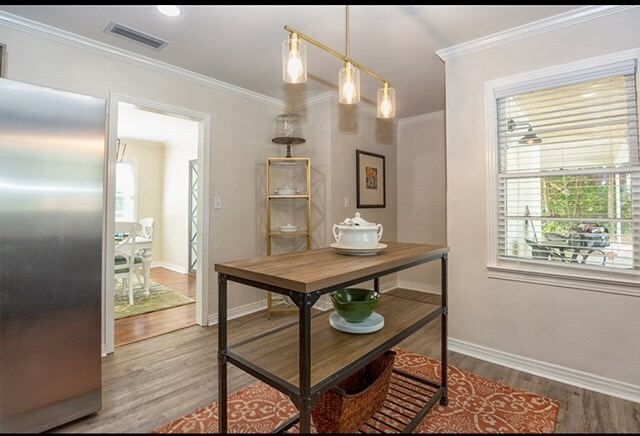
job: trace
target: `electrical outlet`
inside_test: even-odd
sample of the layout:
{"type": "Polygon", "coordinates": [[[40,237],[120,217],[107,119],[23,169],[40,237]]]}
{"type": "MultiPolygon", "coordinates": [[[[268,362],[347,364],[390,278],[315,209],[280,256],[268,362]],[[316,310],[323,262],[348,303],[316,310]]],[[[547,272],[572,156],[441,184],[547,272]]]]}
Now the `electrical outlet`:
{"type": "Polygon", "coordinates": [[[347,196],[345,196],[344,199],[344,206],[345,208],[349,208],[350,206],[350,198],[347,196]]]}
{"type": "Polygon", "coordinates": [[[214,209],[222,209],[222,204],[221,197],[217,196],[215,197],[214,198],[214,209]]]}

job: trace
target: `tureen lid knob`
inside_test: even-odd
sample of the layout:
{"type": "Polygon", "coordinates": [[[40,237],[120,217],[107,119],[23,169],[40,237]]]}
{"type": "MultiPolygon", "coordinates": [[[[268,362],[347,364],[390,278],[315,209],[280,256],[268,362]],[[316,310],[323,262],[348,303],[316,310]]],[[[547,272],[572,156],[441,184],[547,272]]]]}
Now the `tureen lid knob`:
{"type": "Polygon", "coordinates": [[[354,218],[350,220],[352,225],[356,225],[360,226],[371,225],[375,226],[375,223],[372,223],[367,221],[363,218],[361,216],[359,212],[356,212],[354,218]]]}

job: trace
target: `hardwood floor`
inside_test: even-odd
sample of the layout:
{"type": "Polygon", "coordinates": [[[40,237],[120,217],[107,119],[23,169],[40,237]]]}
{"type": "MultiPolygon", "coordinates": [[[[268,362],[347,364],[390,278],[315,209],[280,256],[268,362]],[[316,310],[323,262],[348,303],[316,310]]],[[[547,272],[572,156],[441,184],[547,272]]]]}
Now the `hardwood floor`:
{"type": "MultiPolygon", "coordinates": [[[[78,433],[147,433],[158,427],[217,400],[217,327],[192,326],[177,331],[116,348],[116,352],[103,358],[103,404],[102,411],[57,428],[51,432],[78,433]]],[[[449,351],[449,362],[457,367],[520,389],[554,398],[560,402],[556,433],[640,433],[640,404],[556,382],[449,351]]],[[[266,310],[229,321],[229,344],[296,320],[295,314],[279,314],[267,321],[266,310]]],[[[404,348],[440,359],[440,322],[435,322],[400,344],[404,348]]],[[[228,365],[228,391],[233,392],[256,380],[232,365],[228,365]]],[[[438,302],[438,296],[411,291],[395,290],[390,293],[420,300],[438,302]]]]}
{"type": "MultiPolygon", "coordinates": [[[[196,313],[195,303],[183,306],[126,318],[115,321],[115,346],[117,347],[164,334],[195,325],[196,313]]],[[[196,275],[182,274],[161,267],[151,268],[150,279],[155,282],[162,284],[195,300],[196,296],[196,275]]]]}

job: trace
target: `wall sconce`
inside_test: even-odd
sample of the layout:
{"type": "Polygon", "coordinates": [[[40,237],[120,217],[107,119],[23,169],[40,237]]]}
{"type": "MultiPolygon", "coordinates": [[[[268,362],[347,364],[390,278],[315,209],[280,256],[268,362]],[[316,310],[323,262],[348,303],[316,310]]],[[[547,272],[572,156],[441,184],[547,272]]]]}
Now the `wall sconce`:
{"type": "Polygon", "coordinates": [[[306,41],[337,57],[345,62],[345,66],[339,72],[339,102],[343,104],[354,104],[360,102],[360,86],[359,71],[361,70],[382,82],[384,86],[377,92],[377,118],[394,118],[396,109],[395,90],[390,86],[390,82],[381,76],[355,61],[350,57],[349,24],[349,8],[347,4],[346,9],[346,56],[340,53],[289,26],[285,25],[284,29],[290,33],[288,39],[283,42],[282,58],[283,74],[283,80],[287,83],[302,83],[307,80],[306,41]]]}
{"type": "Polygon", "coordinates": [[[509,119],[507,126],[509,132],[513,132],[519,126],[528,126],[527,132],[518,142],[519,144],[524,145],[531,145],[538,144],[542,143],[542,139],[537,136],[533,131],[531,123],[516,123],[513,119],[509,119]]]}

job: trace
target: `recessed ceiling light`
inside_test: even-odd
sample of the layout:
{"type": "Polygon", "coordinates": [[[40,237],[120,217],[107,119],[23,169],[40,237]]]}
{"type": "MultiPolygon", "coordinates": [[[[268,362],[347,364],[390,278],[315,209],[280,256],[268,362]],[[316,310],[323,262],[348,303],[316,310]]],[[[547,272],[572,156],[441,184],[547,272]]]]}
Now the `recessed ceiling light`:
{"type": "Polygon", "coordinates": [[[159,11],[165,15],[173,17],[178,16],[182,13],[181,12],[180,10],[177,6],[173,5],[158,5],[157,8],[159,11]]]}

